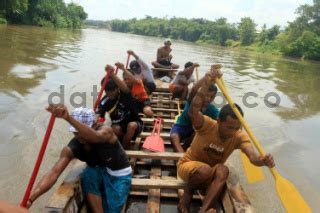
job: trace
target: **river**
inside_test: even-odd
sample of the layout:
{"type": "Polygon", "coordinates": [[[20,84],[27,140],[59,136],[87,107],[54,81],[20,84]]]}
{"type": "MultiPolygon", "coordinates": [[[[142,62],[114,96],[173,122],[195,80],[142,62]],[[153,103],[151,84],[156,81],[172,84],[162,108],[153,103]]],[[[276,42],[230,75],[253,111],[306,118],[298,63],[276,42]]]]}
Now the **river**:
{"type": "MultiPolygon", "coordinates": [[[[91,108],[93,104],[91,93],[104,75],[104,67],[105,63],[126,62],[126,50],[132,49],[150,64],[155,58],[157,48],[162,45],[163,39],[119,33],[96,29],[70,30],[59,30],[25,26],[10,26],[0,25],[0,137],[0,199],[18,204],[22,198],[36,159],[50,115],[45,110],[49,98],[54,96],[53,101],[63,101],[68,107],[84,104],[91,108]]],[[[256,134],[265,150],[273,154],[279,171],[283,176],[292,181],[315,212],[320,209],[320,168],[319,164],[320,152],[320,63],[275,57],[245,51],[233,50],[212,46],[204,46],[182,41],[173,41],[173,61],[182,67],[188,60],[200,63],[200,75],[203,75],[213,62],[223,64],[224,79],[232,97],[243,107],[246,119],[256,134]]],[[[51,167],[58,158],[61,150],[71,137],[67,130],[67,124],[63,121],[57,120],[47,149],[45,158],[40,170],[40,176],[51,167]]],[[[41,207],[52,192],[51,191],[37,201],[33,208],[34,212],[41,212],[41,207]]],[[[216,104],[223,102],[222,97],[217,97],[216,104]]],[[[263,173],[267,174],[269,170],[265,169],[263,173]]],[[[272,177],[267,175],[268,180],[272,177]]]]}

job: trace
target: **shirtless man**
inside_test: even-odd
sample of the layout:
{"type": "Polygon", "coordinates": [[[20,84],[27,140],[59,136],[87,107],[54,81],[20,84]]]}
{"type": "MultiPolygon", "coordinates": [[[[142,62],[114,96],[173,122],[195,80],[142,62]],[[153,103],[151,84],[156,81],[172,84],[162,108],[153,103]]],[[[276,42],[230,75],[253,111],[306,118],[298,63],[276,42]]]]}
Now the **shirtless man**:
{"type": "Polygon", "coordinates": [[[179,67],[179,65],[171,63],[172,57],[174,57],[170,54],[172,50],[170,47],[171,45],[171,41],[170,39],[166,39],[164,42],[164,46],[159,48],[158,47],[157,56],[157,61],[151,63],[156,68],[173,69],[178,69],[179,67]]]}

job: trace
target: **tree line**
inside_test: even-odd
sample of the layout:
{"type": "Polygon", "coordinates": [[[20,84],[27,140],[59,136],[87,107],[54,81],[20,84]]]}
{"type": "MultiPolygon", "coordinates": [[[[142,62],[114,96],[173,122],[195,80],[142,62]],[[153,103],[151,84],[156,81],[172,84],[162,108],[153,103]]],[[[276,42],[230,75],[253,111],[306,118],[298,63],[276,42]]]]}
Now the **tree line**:
{"type": "Polygon", "coordinates": [[[225,46],[230,46],[235,47],[240,46],[244,46],[248,49],[252,49],[264,52],[271,52],[288,56],[300,57],[307,59],[320,60],[320,0],[314,0],[312,5],[305,4],[298,7],[296,11],[297,17],[293,22],[289,22],[287,26],[283,30],[277,25],[268,28],[265,24],[260,30],[256,30],[257,24],[249,17],[245,17],[241,18],[240,23],[229,23],[226,18],[220,18],[213,21],[200,18],[196,19],[176,18],[159,18],[148,16],[139,20],[135,18],[128,20],[115,20],[107,21],[104,25],[114,31],[144,35],[162,37],[169,37],[173,39],[180,39],[193,42],[202,43],[207,43],[225,46]]]}
{"type": "Polygon", "coordinates": [[[42,26],[48,27],[67,28],[81,28],[83,20],[87,19],[87,14],[81,6],[73,3],[65,4],[63,0],[0,0],[0,23],[5,23],[24,24],[42,26]]]}

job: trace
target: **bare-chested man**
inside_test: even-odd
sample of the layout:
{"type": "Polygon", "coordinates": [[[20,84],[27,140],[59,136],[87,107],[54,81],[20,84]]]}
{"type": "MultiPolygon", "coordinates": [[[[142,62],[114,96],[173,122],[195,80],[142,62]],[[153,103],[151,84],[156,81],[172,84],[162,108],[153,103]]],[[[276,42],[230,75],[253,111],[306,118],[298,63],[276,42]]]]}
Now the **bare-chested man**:
{"type": "Polygon", "coordinates": [[[173,56],[170,54],[172,50],[170,47],[171,45],[171,41],[170,39],[166,39],[164,42],[164,46],[159,48],[158,47],[157,56],[157,61],[153,62],[152,61],[152,65],[156,68],[173,69],[178,69],[179,67],[179,65],[171,63],[171,60],[173,56]]]}

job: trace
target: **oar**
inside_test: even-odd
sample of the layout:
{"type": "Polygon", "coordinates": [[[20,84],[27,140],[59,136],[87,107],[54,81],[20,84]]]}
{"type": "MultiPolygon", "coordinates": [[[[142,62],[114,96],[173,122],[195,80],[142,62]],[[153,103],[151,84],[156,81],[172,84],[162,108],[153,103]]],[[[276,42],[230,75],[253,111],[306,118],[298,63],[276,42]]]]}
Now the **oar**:
{"type": "MultiPolygon", "coordinates": [[[[109,79],[111,72],[107,70],[106,69],[106,74],[101,88],[98,96],[93,109],[95,112],[97,108],[101,98],[106,85],[108,79],[109,79]]],[[[118,69],[117,67],[116,71],[116,73],[118,69]]]]}
{"type": "Polygon", "coordinates": [[[176,123],[176,122],[178,118],[181,114],[180,102],[178,99],[177,103],[178,111],[178,115],[175,116],[174,122],[176,123]]]}
{"type": "MultiPolygon", "coordinates": [[[[269,168],[275,180],[276,184],[276,188],[279,196],[285,208],[288,213],[295,213],[300,212],[307,213],[312,212],[309,206],[295,187],[291,182],[280,175],[278,171],[274,168],[269,168]]],[[[251,130],[249,126],[243,118],[226,90],[223,86],[221,79],[216,79],[216,82],[219,88],[223,93],[239,120],[246,130],[250,138],[256,147],[259,153],[263,156],[265,156],[265,152],[255,136],[251,130]]]]}
{"type": "MultiPolygon", "coordinates": [[[[243,164],[244,169],[247,179],[248,183],[255,183],[264,180],[265,178],[263,171],[261,167],[254,166],[249,160],[246,155],[242,152],[240,152],[240,157],[242,161],[242,166],[243,164]]],[[[228,91],[224,83],[223,77],[221,77],[221,80],[222,86],[228,95],[228,91]]]]}
{"type": "Polygon", "coordinates": [[[43,157],[47,146],[52,129],[55,121],[55,116],[53,115],[51,115],[49,123],[43,140],[41,148],[39,152],[37,160],[35,165],[31,176],[26,190],[22,201],[20,205],[20,206],[25,207],[26,207],[32,189],[38,173],[43,157]]]}
{"type": "MultiPolygon", "coordinates": [[[[128,69],[129,62],[130,56],[130,55],[129,53],[127,59],[125,69],[128,69]]],[[[118,66],[115,72],[115,75],[117,75],[118,70],[118,66]]]]}

